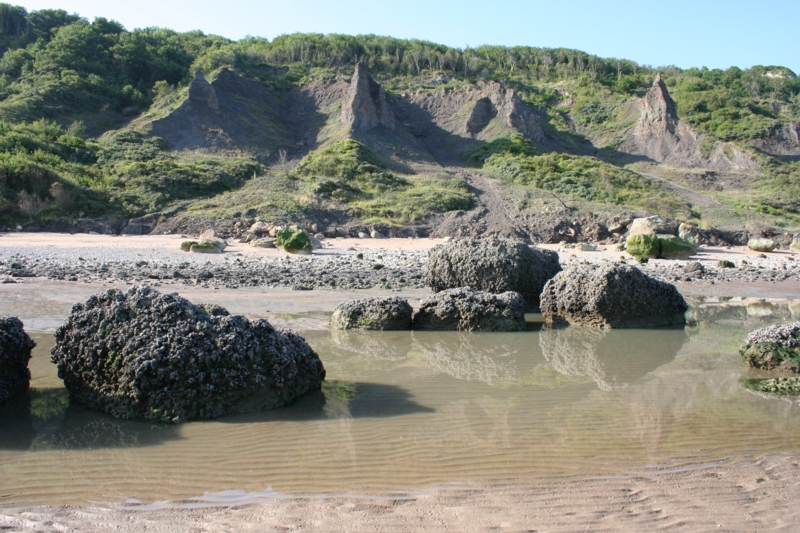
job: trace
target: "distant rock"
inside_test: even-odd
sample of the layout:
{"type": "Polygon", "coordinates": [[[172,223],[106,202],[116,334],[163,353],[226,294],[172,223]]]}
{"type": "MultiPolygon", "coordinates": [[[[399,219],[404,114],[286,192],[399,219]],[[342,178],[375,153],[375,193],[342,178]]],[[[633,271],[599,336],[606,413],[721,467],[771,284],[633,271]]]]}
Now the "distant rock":
{"type": "Polygon", "coordinates": [[[696,254],[696,249],[687,241],[679,237],[672,235],[659,236],[660,251],[658,257],[666,259],[677,259],[686,258],[696,254]]]}
{"type": "Polygon", "coordinates": [[[753,331],[746,338],[744,343],[740,349],[740,354],[750,367],[761,369],[786,371],[800,373],[800,321],[791,324],[770,326],[753,331]]]}
{"type": "Polygon", "coordinates": [[[770,252],[774,251],[777,246],[776,242],[770,239],[760,238],[754,238],[749,240],[747,244],[748,248],[754,251],[763,252],[770,252]]]}
{"type": "Polygon", "coordinates": [[[190,83],[188,93],[190,102],[195,105],[207,105],[211,110],[219,110],[219,104],[214,87],[207,82],[202,71],[196,71],[194,80],[190,83]]]}
{"type": "Polygon", "coordinates": [[[494,237],[481,239],[461,239],[431,248],[426,268],[426,278],[429,285],[434,291],[469,286],[473,289],[497,294],[508,291],[515,291],[522,295],[529,309],[536,308],[544,284],[561,270],[557,253],[533,248],[514,240],[494,237]]]}
{"type": "Polygon", "coordinates": [[[349,89],[342,104],[341,123],[350,125],[355,131],[369,131],[381,125],[391,129],[395,129],[395,117],[388,105],[383,87],[373,80],[364,64],[359,61],[356,65],[349,89]]]}
{"type": "Polygon", "coordinates": [[[676,106],[659,72],[651,88],[639,104],[640,117],[636,126],[627,132],[625,140],[620,144],[620,151],[636,155],[641,155],[658,162],[687,168],[713,168],[719,170],[752,172],[761,169],[758,161],[732,144],[719,142],[698,132],[688,124],[679,119],[676,106]],[[702,141],[710,141],[712,146],[710,151],[700,149],[702,141]]]}
{"type": "Polygon", "coordinates": [[[250,241],[250,244],[255,247],[266,248],[276,248],[276,239],[273,237],[265,237],[254,240],[250,241]]]}
{"type": "Polygon", "coordinates": [[[32,350],[37,345],[24,331],[22,322],[17,317],[0,317],[0,404],[28,388],[31,376],[28,366],[32,350]]]}
{"type": "Polygon", "coordinates": [[[699,231],[697,227],[691,224],[685,223],[681,223],[678,229],[678,237],[679,237],[689,243],[692,247],[696,249],[699,247],[701,239],[699,231]]]}
{"type": "Polygon", "coordinates": [[[677,235],[679,230],[678,224],[674,221],[665,219],[657,215],[645,218],[637,218],[633,220],[629,227],[628,236],[643,234],[650,234],[655,235],[659,234],[666,235],[666,234],[677,235]]]}
{"type": "Polygon", "coordinates": [[[392,330],[411,330],[413,310],[407,300],[399,297],[375,297],[349,301],[337,306],[330,320],[331,328],[342,330],[354,329],[387,331],[392,330]]]}
{"type": "Polygon", "coordinates": [[[525,329],[525,301],[520,294],[512,291],[496,294],[472,290],[469,286],[442,291],[423,300],[418,311],[414,315],[412,328],[416,330],[501,331],[520,331],[525,329]]]}
{"type": "Polygon", "coordinates": [[[276,245],[280,247],[286,252],[296,254],[310,254],[313,249],[313,244],[310,237],[306,231],[301,229],[297,226],[291,226],[282,229],[276,233],[276,245]]]}
{"type": "Polygon", "coordinates": [[[287,330],[276,330],[264,319],[250,321],[242,316],[230,316],[223,308],[213,305],[194,305],[175,294],[163,294],[150,288],[134,286],[125,293],[114,288],[91,297],[85,303],[74,305],[65,324],[56,331],[56,343],[50,352],[72,400],[120,418],[141,418],[169,422],[213,418],[224,414],[264,410],[288,404],[307,391],[318,389],[325,376],[325,371],[317,355],[301,337],[287,330]]]}
{"type": "Polygon", "coordinates": [[[574,265],[559,273],[546,284],[542,293],[540,305],[547,325],[573,324],[604,328],[644,327],[685,324],[684,314],[688,308],[683,298],[673,285],[653,279],[637,268],[627,265],[607,264],[593,265],[574,265]]]}
{"type": "Polygon", "coordinates": [[[790,245],[790,250],[796,252],[800,252],[800,236],[795,235],[790,245]]]}

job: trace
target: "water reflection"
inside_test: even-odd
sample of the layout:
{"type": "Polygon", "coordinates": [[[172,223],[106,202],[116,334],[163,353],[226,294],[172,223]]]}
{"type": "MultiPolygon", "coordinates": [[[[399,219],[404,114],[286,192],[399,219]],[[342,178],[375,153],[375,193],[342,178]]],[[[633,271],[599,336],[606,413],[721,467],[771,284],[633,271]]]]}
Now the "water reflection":
{"type": "Polygon", "coordinates": [[[400,361],[407,357],[409,350],[409,332],[386,332],[374,331],[340,330],[333,329],[330,334],[334,345],[344,350],[358,354],[368,354],[379,359],[391,361],[400,361]]]}
{"type": "Polygon", "coordinates": [[[601,390],[608,391],[625,387],[657,368],[673,360],[689,337],[683,329],[669,329],[615,330],[574,327],[559,329],[543,329],[539,336],[539,344],[545,358],[560,373],[570,376],[590,376],[601,390]]]}
{"type": "Polygon", "coordinates": [[[524,338],[517,334],[507,334],[489,333],[479,334],[468,332],[443,334],[439,332],[415,332],[416,345],[427,357],[428,364],[431,369],[445,373],[460,380],[480,381],[491,385],[500,382],[516,380],[518,376],[518,358],[529,357],[528,342],[520,342],[524,338]]]}
{"type": "Polygon", "coordinates": [[[89,410],[69,402],[68,394],[65,389],[32,389],[29,393],[20,395],[0,408],[0,449],[33,450],[73,450],[103,448],[126,448],[159,445],[165,441],[179,439],[179,426],[132,420],[116,419],[107,414],[89,410]]]}

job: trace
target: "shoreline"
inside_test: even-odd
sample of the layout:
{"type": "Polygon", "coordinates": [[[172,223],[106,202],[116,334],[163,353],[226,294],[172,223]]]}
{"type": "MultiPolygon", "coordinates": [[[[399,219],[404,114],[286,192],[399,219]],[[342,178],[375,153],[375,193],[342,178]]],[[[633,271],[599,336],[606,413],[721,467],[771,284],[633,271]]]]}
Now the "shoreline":
{"type": "Polygon", "coordinates": [[[357,530],[378,531],[537,531],[560,532],[583,531],[749,531],[758,530],[793,531],[800,519],[796,502],[800,494],[800,464],[796,454],[778,454],[759,457],[747,457],[668,468],[648,467],[615,475],[498,486],[453,485],[418,491],[400,491],[394,495],[348,494],[284,495],[269,490],[256,494],[233,490],[182,501],[139,506],[133,502],[115,507],[98,505],[67,505],[0,508],[0,525],[4,530],[49,532],[130,531],[174,532],[185,531],[280,531],[290,530],[340,532],[357,530]]]}

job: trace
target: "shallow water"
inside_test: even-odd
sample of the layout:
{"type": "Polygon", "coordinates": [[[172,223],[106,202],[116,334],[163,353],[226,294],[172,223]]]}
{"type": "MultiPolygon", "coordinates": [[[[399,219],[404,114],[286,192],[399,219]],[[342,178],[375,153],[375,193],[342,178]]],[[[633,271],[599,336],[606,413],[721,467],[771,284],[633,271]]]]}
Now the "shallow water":
{"type": "MultiPolygon", "coordinates": [[[[799,302],[712,301],[693,307],[687,329],[590,331],[577,328],[506,334],[329,332],[316,326],[325,322],[319,311],[282,318],[315,328],[301,332],[322,357],[329,378],[322,392],[307,395],[292,406],[268,412],[174,425],[118,420],[70,404],[48,355],[52,342],[52,330],[68,313],[74,293],[15,299],[0,294],[0,314],[19,313],[38,344],[32,362],[32,394],[0,408],[0,505],[88,502],[116,503],[190,499],[208,493],[239,498],[260,495],[411,491],[446,485],[514,483],[552,477],[621,475],[654,467],[672,468],[740,456],[800,451],[800,407],[794,402],[756,395],[743,388],[739,380],[748,374],[736,350],[751,329],[789,320],[800,310],[799,302]]],[[[230,295],[220,294],[219,303],[233,303],[230,295]]]]}

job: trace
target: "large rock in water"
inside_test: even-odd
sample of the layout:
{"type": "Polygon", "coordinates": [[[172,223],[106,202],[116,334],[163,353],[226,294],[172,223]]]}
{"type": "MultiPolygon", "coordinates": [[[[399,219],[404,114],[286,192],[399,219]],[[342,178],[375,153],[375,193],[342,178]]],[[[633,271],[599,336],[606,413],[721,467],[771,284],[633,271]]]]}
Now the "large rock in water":
{"type": "Polygon", "coordinates": [[[175,294],[162,294],[148,287],[133,287],[124,293],[115,288],[90,297],[85,304],[76,304],[64,325],[55,332],[56,344],[50,352],[72,400],[121,418],[139,418],[175,422],[192,419],[207,419],[225,414],[269,409],[287,404],[308,391],[318,389],[326,374],[320,359],[303,338],[291,331],[274,329],[265,319],[251,321],[242,316],[230,316],[222,307],[211,305],[194,305],[175,294]]]}
{"type": "Polygon", "coordinates": [[[685,324],[685,311],[689,308],[683,298],[673,285],[653,279],[634,267],[626,265],[605,264],[601,265],[575,265],[561,272],[546,284],[541,297],[541,310],[547,323],[551,325],[576,324],[602,328],[647,327],[685,324]]]}
{"type": "Polygon", "coordinates": [[[510,291],[500,294],[495,294],[472,290],[468,287],[444,290],[421,301],[421,307],[414,316],[412,328],[416,330],[502,331],[519,331],[525,329],[524,311],[526,303],[519,293],[510,291]]]}
{"type": "Polygon", "coordinates": [[[37,345],[24,331],[22,322],[17,317],[0,317],[0,403],[4,402],[16,394],[26,389],[29,385],[31,375],[28,366],[32,349],[37,345]]]}
{"type": "Polygon", "coordinates": [[[744,345],[740,349],[740,353],[749,366],[756,368],[770,370],[778,369],[783,371],[800,372],[800,321],[791,324],[781,325],[775,325],[753,331],[746,337],[744,345]]]}
{"type": "Polygon", "coordinates": [[[330,321],[331,328],[343,330],[350,329],[375,330],[411,330],[413,310],[407,300],[399,297],[375,297],[349,301],[339,305],[334,311],[330,321]]]}
{"type": "Polygon", "coordinates": [[[498,294],[511,290],[520,293],[529,309],[536,307],[542,290],[546,282],[561,270],[557,253],[533,248],[522,243],[508,239],[491,237],[482,239],[462,239],[443,245],[438,245],[431,250],[426,268],[427,283],[436,292],[448,289],[468,286],[476,290],[498,294]]]}

